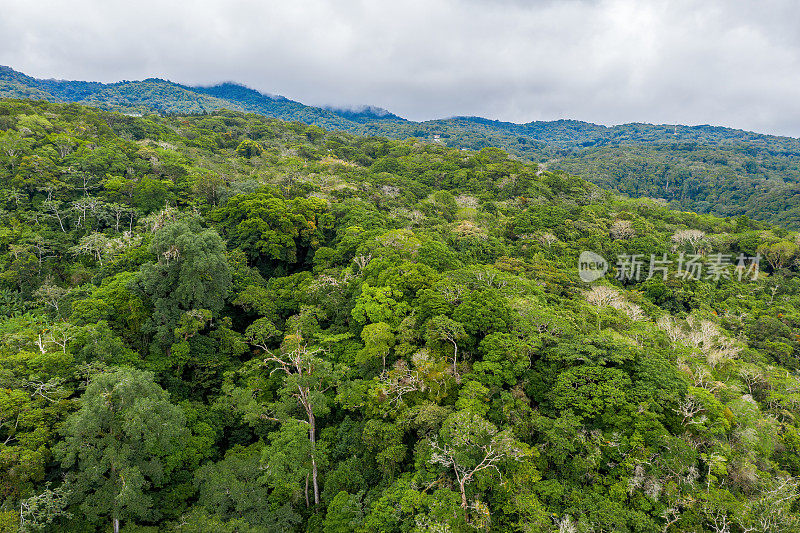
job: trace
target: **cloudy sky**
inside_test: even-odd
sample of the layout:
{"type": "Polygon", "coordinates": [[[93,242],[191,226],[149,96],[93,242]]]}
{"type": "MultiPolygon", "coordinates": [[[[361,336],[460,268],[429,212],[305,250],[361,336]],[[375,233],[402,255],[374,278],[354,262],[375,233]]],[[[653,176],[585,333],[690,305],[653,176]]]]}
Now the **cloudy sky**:
{"type": "Polygon", "coordinates": [[[188,84],[209,84],[229,80],[311,104],[348,105],[373,104],[415,120],[461,115],[476,115],[517,122],[571,118],[606,124],[640,122],[723,125],[800,137],[800,4],[791,0],[611,1],[497,0],[279,0],[179,1],[171,0],[0,0],[0,63],[37,77],[109,81],[161,77],[188,84]]]}

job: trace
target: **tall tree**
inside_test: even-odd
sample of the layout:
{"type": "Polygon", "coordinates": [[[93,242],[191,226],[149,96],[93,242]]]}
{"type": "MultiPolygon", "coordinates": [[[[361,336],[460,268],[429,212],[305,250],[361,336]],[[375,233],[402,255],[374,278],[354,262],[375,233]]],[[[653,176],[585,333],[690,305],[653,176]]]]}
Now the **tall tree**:
{"type": "Polygon", "coordinates": [[[56,449],[63,468],[69,471],[67,480],[83,514],[90,519],[104,517],[112,521],[114,532],[118,533],[121,520],[150,519],[157,518],[158,510],[153,508],[151,490],[160,487],[167,481],[176,456],[183,449],[184,441],[188,437],[183,412],[169,401],[168,393],[154,382],[152,373],[126,368],[119,369],[94,376],[80,400],[81,408],[66,420],[63,430],[64,439],[56,449]]]}
{"type": "Polygon", "coordinates": [[[432,454],[429,462],[448,468],[453,472],[460,491],[462,508],[466,510],[468,506],[466,487],[473,481],[478,473],[487,470],[494,470],[500,472],[499,466],[502,462],[521,460],[526,454],[525,445],[517,441],[510,430],[499,431],[494,425],[479,415],[468,410],[462,410],[453,414],[445,421],[438,440],[431,441],[432,454]]]}
{"type": "Polygon", "coordinates": [[[149,251],[157,257],[156,261],[144,264],[140,269],[139,286],[150,299],[153,305],[153,314],[147,326],[156,334],[156,340],[168,347],[174,340],[174,330],[183,312],[195,309],[206,309],[215,315],[222,309],[231,281],[231,276],[225,253],[224,243],[215,230],[202,228],[196,219],[188,219],[171,223],[156,231],[149,251]]]}
{"type": "Polygon", "coordinates": [[[427,327],[427,337],[430,342],[447,342],[451,344],[453,348],[453,374],[457,376],[458,343],[467,338],[463,325],[443,315],[438,315],[429,320],[427,327]]]}
{"type": "Polygon", "coordinates": [[[319,505],[319,484],[317,446],[317,418],[329,411],[329,399],[324,393],[335,385],[340,373],[332,364],[321,357],[322,349],[309,347],[303,338],[295,335],[287,335],[279,351],[268,351],[263,363],[272,367],[270,373],[283,372],[286,377],[279,392],[280,400],[274,407],[285,418],[289,417],[291,412],[299,406],[302,411],[307,427],[310,446],[311,475],[314,495],[314,504],[319,505]]]}

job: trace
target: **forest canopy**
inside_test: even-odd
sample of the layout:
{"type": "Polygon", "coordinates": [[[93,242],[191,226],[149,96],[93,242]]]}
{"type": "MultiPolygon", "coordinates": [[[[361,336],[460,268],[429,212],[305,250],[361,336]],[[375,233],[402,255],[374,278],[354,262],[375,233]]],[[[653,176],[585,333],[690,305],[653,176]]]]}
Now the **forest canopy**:
{"type": "Polygon", "coordinates": [[[724,218],[671,209],[662,201],[623,198],[550,166],[521,161],[496,148],[462,150],[424,141],[366,137],[229,110],[187,115],[135,117],[80,105],[0,99],[0,531],[107,531],[115,522],[128,532],[405,531],[797,531],[800,464],[799,234],[743,215],[724,218]],[[610,262],[608,274],[588,284],[579,275],[579,256],[589,250],[610,262]],[[691,257],[701,276],[675,276],[678,261],[691,257]],[[619,258],[641,257],[643,276],[632,276],[619,258]],[[648,276],[656,258],[674,260],[670,271],[648,276]]]}

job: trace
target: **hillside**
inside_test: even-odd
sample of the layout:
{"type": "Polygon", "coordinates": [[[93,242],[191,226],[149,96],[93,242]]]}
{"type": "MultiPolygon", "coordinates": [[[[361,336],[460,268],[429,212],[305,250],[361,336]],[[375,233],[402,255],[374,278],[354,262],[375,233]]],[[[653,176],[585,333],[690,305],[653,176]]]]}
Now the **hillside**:
{"type": "Polygon", "coordinates": [[[663,202],[616,197],[577,177],[514,160],[501,150],[462,151],[433,143],[358,136],[231,111],[189,115],[133,117],[79,105],[4,99],[0,106],[0,530],[105,532],[114,519],[135,532],[398,531],[798,531],[800,456],[799,234],[743,217],[724,219],[667,209],[663,202]],[[611,261],[609,274],[584,282],[601,261],[588,250],[611,261]]]}
{"type": "Polygon", "coordinates": [[[477,150],[491,146],[502,148],[515,157],[546,164],[547,168],[569,172],[608,189],[634,197],[649,197],[667,200],[672,207],[725,217],[742,215],[779,224],[792,229],[800,229],[800,143],[798,139],[765,135],[722,127],[636,124],[609,127],[572,120],[516,124],[473,117],[459,117],[421,122],[409,121],[378,108],[326,109],[306,105],[278,96],[266,95],[231,82],[209,87],[190,87],[158,79],[110,84],[34,79],[7,67],[0,67],[0,97],[44,99],[55,102],[77,102],[114,110],[168,113],[203,113],[223,108],[254,113],[289,121],[296,121],[360,135],[384,136],[395,139],[416,138],[439,142],[449,147],[477,150]]]}

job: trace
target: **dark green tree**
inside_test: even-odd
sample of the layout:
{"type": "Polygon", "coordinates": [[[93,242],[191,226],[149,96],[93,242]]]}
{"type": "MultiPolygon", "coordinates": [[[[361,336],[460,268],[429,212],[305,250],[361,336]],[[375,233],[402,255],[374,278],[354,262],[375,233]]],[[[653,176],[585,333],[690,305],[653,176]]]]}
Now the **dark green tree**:
{"type": "Polygon", "coordinates": [[[119,531],[121,520],[156,520],[161,512],[153,506],[153,492],[167,482],[187,435],[183,412],[169,401],[168,393],[154,383],[152,373],[126,368],[119,369],[95,376],[80,399],[80,409],[66,420],[63,430],[64,440],[55,448],[63,468],[68,471],[67,481],[72,487],[74,500],[83,515],[92,520],[100,518],[111,520],[115,533],[119,531]]]}
{"type": "Polygon", "coordinates": [[[186,219],[169,224],[157,231],[150,246],[150,251],[157,259],[142,266],[139,274],[138,283],[143,293],[148,296],[153,306],[153,312],[146,326],[162,347],[167,347],[173,343],[175,338],[174,331],[182,314],[187,311],[205,309],[215,316],[223,307],[231,281],[231,276],[227,262],[224,243],[215,230],[202,228],[196,219],[186,219]]]}

